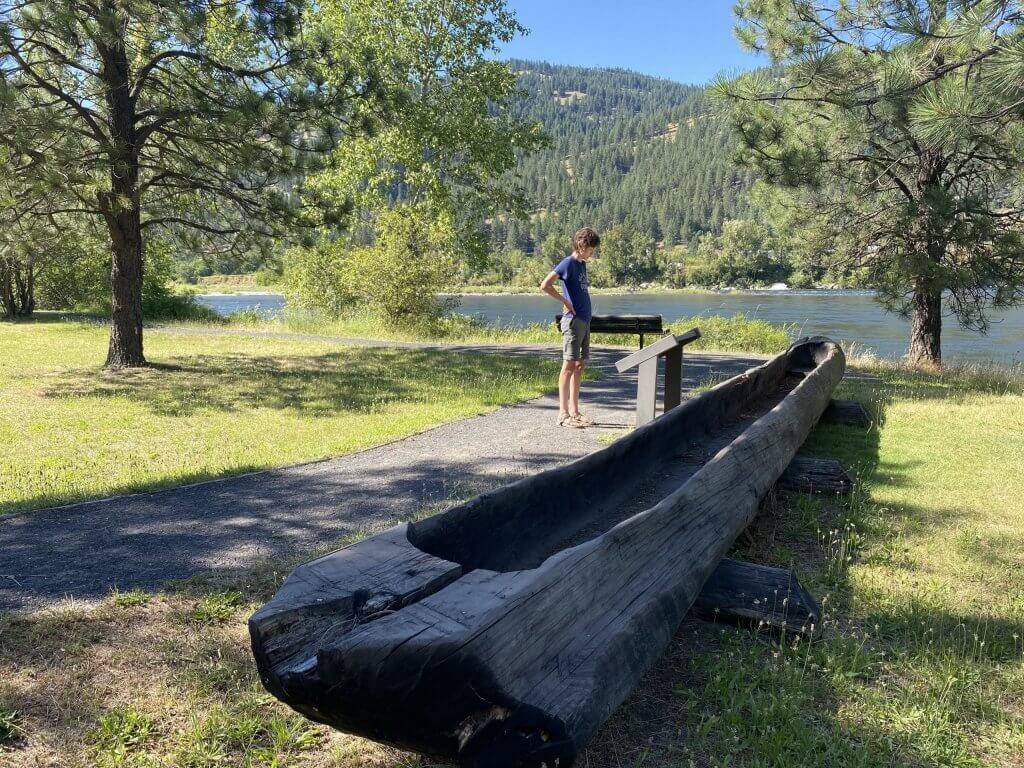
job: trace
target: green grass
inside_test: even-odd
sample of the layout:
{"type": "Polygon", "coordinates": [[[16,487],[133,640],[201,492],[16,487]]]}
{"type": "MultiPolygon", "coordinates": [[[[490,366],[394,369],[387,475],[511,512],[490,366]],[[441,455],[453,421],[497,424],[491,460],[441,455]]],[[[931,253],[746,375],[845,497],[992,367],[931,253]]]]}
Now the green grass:
{"type": "Polygon", "coordinates": [[[847,503],[832,503],[801,497],[761,520],[756,538],[763,542],[740,555],[795,568],[814,594],[825,598],[826,625],[816,639],[800,641],[721,628],[689,662],[697,685],[677,691],[692,709],[693,734],[683,749],[689,757],[716,765],[787,766],[1021,766],[1024,755],[1024,593],[1020,581],[1024,549],[1024,376],[993,371],[948,371],[939,375],[909,372],[890,365],[870,370],[877,380],[847,380],[839,393],[869,403],[879,423],[870,431],[838,426],[819,426],[805,448],[808,453],[839,458],[860,477],[860,491],[847,503]]]}
{"type": "Polygon", "coordinates": [[[142,590],[137,589],[133,589],[128,591],[123,592],[115,590],[110,597],[114,604],[121,607],[135,607],[145,605],[150,599],[150,594],[142,590]]]}
{"type": "Polygon", "coordinates": [[[242,593],[236,590],[225,590],[211,593],[204,596],[191,612],[191,618],[201,624],[211,624],[223,622],[231,618],[236,608],[242,601],[242,593]]]}
{"type": "MultiPolygon", "coordinates": [[[[825,621],[812,640],[687,620],[664,657],[606,725],[579,764],[591,768],[709,766],[841,766],[845,768],[964,766],[1020,767],[1024,758],[1024,503],[1024,376],[992,369],[917,374],[894,366],[874,365],[853,370],[837,395],[865,401],[877,421],[872,429],[819,425],[804,448],[807,454],[840,458],[857,477],[859,490],[847,501],[795,495],[769,502],[753,527],[752,543],[737,548],[735,556],[794,569],[823,605],[825,621]]],[[[295,559],[266,561],[245,572],[200,576],[142,600],[119,592],[95,606],[67,604],[25,616],[0,616],[0,767],[56,763],[69,766],[233,766],[286,765],[304,768],[428,768],[430,761],[311,724],[262,692],[251,659],[244,619],[273,592],[295,559]]],[[[321,551],[349,540],[319,543],[321,551]]],[[[195,343],[168,334],[168,343],[195,343]]],[[[480,489],[462,488],[459,500],[480,489]]]]}
{"type": "Polygon", "coordinates": [[[0,750],[7,746],[15,744],[20,739],[21,729],[19,726],[19,713],[14,710],[7,710],[0,706],[0,750]]]}
{"type": "Polygon", "coordinates": [[[132,756],[142,753],[148,741],[155,735],[156,724],[150,716],[129,708],[110,711],[99,718],[95,728],[88,734],[88,741],[93,750],[97,766],[121,766],[138,761],[131,760],[132,756]]]}
{"type": "Polygon", "coordinates": [[[106,326],[79,322],[0,323],[0,347],[3,351],[0,387],[0,514],[134,491],[147,490],[348,453],[542,393],[555,385],[556,362],[414,350],[355,348],[336,343],[146,331],[146,352],[153,367],[121,372],[101,371],[107,340],[106,326]]]}
{"type": "MultiPolygon", "coordinates": [[[[355,313],[337,320],[329,320],[297,312],[287,313],[283,319],[266,320],[253,312],[242,312],[231,317],[232,324],[253,329],[282,330],[349,337],[454,343],[508,344],[536,344],[559,345],[561,337],[552,320],[551,324],[533,324],[523,328],[486,325],[472,318],[456,314],[404,328],[395,328],[379,318],[367,313],[355,313]]],[[[708,316],[671,318],[664,324],[678,333],[694,327],[700,327],[702,338],[688,346],[687,350],[773,354],[784,350],[792,340],[794,329],[737,314],[730,317],[708,316]]],[[[591,343],[628,347],[635,346],[637,336],[595,333],[591,343]]],[[[557,310],[553,302],[552,319],[557,310]]]]}

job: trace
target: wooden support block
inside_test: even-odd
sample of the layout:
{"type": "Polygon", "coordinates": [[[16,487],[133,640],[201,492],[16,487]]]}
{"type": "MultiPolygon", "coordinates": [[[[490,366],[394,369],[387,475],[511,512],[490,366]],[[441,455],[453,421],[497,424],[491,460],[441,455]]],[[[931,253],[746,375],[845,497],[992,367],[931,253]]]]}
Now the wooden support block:
{"type": "Polygon", "coordinates": [[[820,422],[866,427],[870,426],[871,422],[870,416],[862,404],[856,401],[832,399],[829,403],[821,417],[820,422]]]}
{"type": "Polygon", "coordinates": [[[839,495],[848,495],[852,490],[852,480],[839,461],[828,459],[823,459],[797,456],[791,462],[778,480],[776,487],[780,490],[792,492],[839,495]]]}
{"type": "Polygon", "coordinates": [[[709,578],[691,609],[692,614],[704,620],[772,627],[795,633],[809,633],[821,624],[820,608],[815,600],[801,585],[792,571],[723,558],[709,578]]]}

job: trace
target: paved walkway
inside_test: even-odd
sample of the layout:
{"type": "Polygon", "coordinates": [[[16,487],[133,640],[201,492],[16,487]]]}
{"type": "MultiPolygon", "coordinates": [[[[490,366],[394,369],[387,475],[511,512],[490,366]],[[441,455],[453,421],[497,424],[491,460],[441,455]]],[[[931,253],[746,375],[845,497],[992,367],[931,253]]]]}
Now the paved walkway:
{"type": "MultiPolygon", "coordinates": [[[[612,365],[622,350],[595,349],[593,363],[603,370],[602,380],[584,383],[584,406],[599,424],[588,430],[561,429],[556,426],[557,396],[551,394],[466,420],[450,423],[408,438],[337,458],[151,493],[123,496],[0,518],[0,610],[32,610],[69,596],[81,599],[100,599],[112,589],[155,589],[169,579],[184,578],[198,571],[244,567],[260,556],[298,552],[350,534],[384,528],[412,515],[424,506],[462,495],[466,488],[479,491],[577,458],[603,446],[599,436],[632,424],[636,376],[618,374],[612,365]]],[[[729,376],[761,362],[753,357],[694,354],[685,356],[684,388],[729,376]]],[[[553,348],[443,345],[447,349],[558,357],[553,348]]]]}

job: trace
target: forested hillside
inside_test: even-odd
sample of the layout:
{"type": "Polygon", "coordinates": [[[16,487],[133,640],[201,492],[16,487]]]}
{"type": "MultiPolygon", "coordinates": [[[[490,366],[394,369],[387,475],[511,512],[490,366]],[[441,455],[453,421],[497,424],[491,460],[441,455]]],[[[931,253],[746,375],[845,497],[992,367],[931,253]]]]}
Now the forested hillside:
{"type": "MultiPolygon", "coordinates": [[[[540,123],[549,145],[533,152],[519,152],[518,164],[502,187],[522,187],[530,215],[522,219],[502,213],[488,217],[485,223],[489,247],[486,258],[462,258],[456,284],[535,286],[567,249],[569,235],[581,225],[591,225],[605,236],[602,265],[593,275],[596,286],[635,285],[649,280],[678,286],[699,279],[704,284],[769,282],[788,278],[788,271],[764,266],[769,249],[765,232],[744,231],[744,241],[726,269],[717,264],[702,270],[725,246],[717,240],[730,220],[748,217],[747,195],[754,174],[732,165],[734,141],[704,88],[619,69],[588,68],[515,60],[508,61],[520,91],[503,113],[517,124],[540,123]],[[706,235],[703,250],[698,254],[701,236],[706,235]]],[[[186,280],[213,273],[251,272],[269,265],[268,278],[276,282],[281,264],[266,264],[261,253],[244,252],[221,255],[195,254],[181,267],[186,280]]],[[[312,286],[320,286],[324,276],[313,269],[312,286]]],[[[474,219],[474,211],[460,210],[462,217],[474,219]]]]}
{"type": "Polygon", "coordinates": [[[560,234],[586,222],[602,231],[623,223],[665,245],[693,242],[702,232],[719,231],[724,221],[744,215],[746,193],[753,179],[750,173],[731,166],[731,141],[726,124],[712,116],[713,108],[704,89],[623,70],[584,68],[514,60],[510,62],[524,95],[513,105],[513,115],[539,120],[551,139],[551,147],[521,159],[518,174],[535,209],[528,222],[501,220],[492,223],[492,245],[532,252],[550,233],[560,234]]]}

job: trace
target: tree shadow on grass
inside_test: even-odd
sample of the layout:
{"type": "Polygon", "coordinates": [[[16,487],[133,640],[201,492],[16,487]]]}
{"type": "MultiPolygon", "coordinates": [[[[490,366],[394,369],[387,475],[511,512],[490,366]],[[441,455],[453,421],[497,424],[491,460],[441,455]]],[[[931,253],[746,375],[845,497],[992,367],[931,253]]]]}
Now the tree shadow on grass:
{"type": "MultiPolygon", "coordinates": [[[[81,599],[100,599],[112,589],[154,589],[170,578],[183,578],[198,571],[233,571],[263,557],[286,557],[293,552],[307,552],[343,537],[358,536],[396,524],[423,507],[444,502],[465,488],[494,488],[518,479],[519,474],[561,465],[569,456],[535,447],[508,464],[508,455],[490,455],[499,448],[490,444],[482,456],[472,452],[456,457],[429,450],[443,439],[427,435],[424,448],[412,454],[400,451],[380,455],[371,450],[327,462],[261,472],[258,476],[240,476],[192,486],[96,501],[72,507],[11,516],[0,527],[0,609],[22,610],[72,594],[81,599]]],[[[524,408],[541,407],[529,402],[524,408]]]]}
{"type": "Polygon", "coordinates": [[[350,348],[341,351],[305,356],[194,355],[138,369],[115,371],[79,370],[57,374],[43,382],[42,395],[55,399],[104,399],[123,398],[142,405],[157,416],[188,417],[202,411],[242,412],[258,408],[284,410],[315,417],[338,413],[383,410],[398,403],[432,401],[443,395],[454,396],[471,387],[483,394],[485,405],[498,405],[502,388],[513,378],[536,375],[539,369],[552,376],[553,364],[497,356],[410,349],[350,348]]]}

